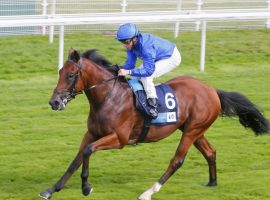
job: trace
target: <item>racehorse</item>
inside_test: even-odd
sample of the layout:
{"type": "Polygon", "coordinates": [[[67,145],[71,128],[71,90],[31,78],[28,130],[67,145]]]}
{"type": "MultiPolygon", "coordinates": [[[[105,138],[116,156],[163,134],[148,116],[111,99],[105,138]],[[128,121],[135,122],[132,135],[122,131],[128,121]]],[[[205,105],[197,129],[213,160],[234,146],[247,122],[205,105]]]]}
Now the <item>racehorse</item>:
{"type": "MultiPolygon", "coordinates": [[[[89,102],[90,107],[90,111],[87,124],[88,128],[80,145],[78,153],[62,177],[50,188],[45,190],[38,195],[45,199],[50,199],[53,193],[60,191],[73,173],[82,165],[81,180],[82,178],[82,191],[83,195],[89,195],[92,190],[92,186],[88,183],[89,169],[89,158],[96,151],[112,149],[120,149],[129,144],[135,144],[140,136],[144,121],[142,114],[137,111],[135,106],[134,95],[127,82],[122,78],[117,76],[118,68],[110,63],[109,61],[94,50],[88,50],[81,55],[78,51],[70,48],[68,59],[62,68],[59,72],[59,79],[57,85],[49,102],[53,110],[61,110],[65,109],[67,103],[80,93],[84,92],[89,102]]],[[[167,180],[181,167],[190,148],[193,144],[200,151],[207,161],[209,168],[209,179],[208,186],[217,186],[216,159],[216,151],[207,140],[204,135],[206,131],[213,123],[219,115],[224,116],[237,116],[241,124],[247,128],[251,128],[256,135],[270,132],[268,121],[254,104],[243,95],[237,92],[228,92],[217,90],[198,80],[191,77],[181,76],[172,79],[165,83],[174,90],[178,104],[178,119],[177,123],[164,126],[150,126],[148,133],[142,142],[148,143],[158,141],[169,136],[177,130],[182,131],[182,137],[176,150],[175,154],[171,160],[166,171],[154,185],[139,196],[139,200],[150,200],[152,195],[160,190],[167,180]]]]}

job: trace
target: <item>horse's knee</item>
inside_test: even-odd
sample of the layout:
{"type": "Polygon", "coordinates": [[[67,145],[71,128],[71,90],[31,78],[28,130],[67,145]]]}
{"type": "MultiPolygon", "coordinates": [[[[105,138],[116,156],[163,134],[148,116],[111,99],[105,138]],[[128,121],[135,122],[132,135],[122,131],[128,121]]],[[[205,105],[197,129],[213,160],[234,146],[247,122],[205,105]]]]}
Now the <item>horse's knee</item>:
{"type": "Polygon", "coordinates": [[[172,163],[172,167],[173,171],[175,171],[181,167],[183,165],[185,158],[182,159],[174,163],[172,163]]]}
{"type": "Polygon", "coordinates": [[[83,152],[83,157],[88,157],[93,151],[92,145],[88,145],[83,152]]]}

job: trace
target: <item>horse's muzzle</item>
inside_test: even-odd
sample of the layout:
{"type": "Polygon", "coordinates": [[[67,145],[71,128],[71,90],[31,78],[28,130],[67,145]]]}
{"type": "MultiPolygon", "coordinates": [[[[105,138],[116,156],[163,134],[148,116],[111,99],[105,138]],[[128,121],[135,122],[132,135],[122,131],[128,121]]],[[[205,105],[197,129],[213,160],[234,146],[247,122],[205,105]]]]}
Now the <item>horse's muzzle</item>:
{"type": "Polygon", "coordinates": [[[65,100],[61,100],[60,98],[58,99],[51,99],[49,102],[49,103],[51,106],[52,110],[64,110],[66,106],[67,100],[63,99],[65,100]]]}

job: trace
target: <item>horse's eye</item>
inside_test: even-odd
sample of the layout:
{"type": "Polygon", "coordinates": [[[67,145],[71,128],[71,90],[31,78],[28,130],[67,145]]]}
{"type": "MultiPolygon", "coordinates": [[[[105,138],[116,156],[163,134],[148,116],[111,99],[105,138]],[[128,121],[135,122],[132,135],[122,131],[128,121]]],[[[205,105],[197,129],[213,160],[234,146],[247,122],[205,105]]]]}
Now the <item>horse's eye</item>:
{"type": "Polygon", "coordinates": [[[70,73],[68,76],[68,80],[71,81],[74,79],[75,74],[74,73],[70,73]]]}

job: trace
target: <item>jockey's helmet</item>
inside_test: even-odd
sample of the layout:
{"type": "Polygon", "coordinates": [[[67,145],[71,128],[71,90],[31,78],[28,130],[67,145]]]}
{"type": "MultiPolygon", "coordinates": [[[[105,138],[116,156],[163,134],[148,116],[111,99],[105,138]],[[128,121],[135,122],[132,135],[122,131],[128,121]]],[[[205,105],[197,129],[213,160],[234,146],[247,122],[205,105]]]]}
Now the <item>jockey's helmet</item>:
{"type": "Polygon", "coordinates": [[[118,30],[116,35],[116,39],[119,40],[125,40],[133,38],[139,35],[140,33],[140,31],[135,24],[129,23],[124,23],[126,24],[121,25],[118,30]]]}

